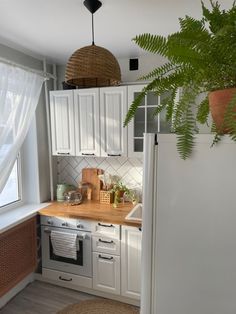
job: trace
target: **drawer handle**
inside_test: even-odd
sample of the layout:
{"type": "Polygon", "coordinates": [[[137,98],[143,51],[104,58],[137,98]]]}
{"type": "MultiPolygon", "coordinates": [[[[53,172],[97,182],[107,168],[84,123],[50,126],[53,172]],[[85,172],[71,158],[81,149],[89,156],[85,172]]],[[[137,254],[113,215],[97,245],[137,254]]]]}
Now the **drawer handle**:
{"type": "Polygon", "coordinates": [[[110,244],[113,244],[115,242],[113,240],[109,241],[104,241],[106,240],[99,239],[99,242],[110,244]]]}
{"type": "Polygon", "coordinates": [[[63,281],[72,281],[72,278],[68,279],[64,278],[60,276],[59,275],[59,279],[63,281]]]}
{"type": "Polygon", "coordinates": [[[113,257],[106,257],[99,254],[99,258],[101,259],[108,260],[113,260],[113,257]]]}
{"type": "Polygon", "coordinates": [[[95,154],[93,153],[82,153],[83,156],[95,156],[95,154]]]}
{"type": "Polygon", "coordinates": [[[141,227],[137,228],[140,230],[138,231],[142,231],[142,228],[141,227]]]}
{"type": "Polygon", "coordinates": [[[117,157],[121,156],[121,154],[108,154],[109,157],[117,157]]]}
{"type": "Polygon", "coordinates": [[[70,155],[69,151],[68,153],[57,152],[57,154],[64,155],[70,155]]]}
{"type": "Polygon", "coordinates": [[[98,223],[99,226],[106,227],[115,227],[111,224],[109,225],[101,224],[103,223],[98,223]]]}

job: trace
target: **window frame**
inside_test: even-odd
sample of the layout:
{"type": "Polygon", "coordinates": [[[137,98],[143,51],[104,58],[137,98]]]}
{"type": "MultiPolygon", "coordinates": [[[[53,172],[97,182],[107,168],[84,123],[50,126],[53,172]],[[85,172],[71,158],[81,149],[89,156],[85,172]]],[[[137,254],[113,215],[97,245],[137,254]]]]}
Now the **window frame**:
{"type": "Polygon", "coordinates": [[[2,206],[0,206],[0,213],[14,209],[24,204],[23,185],[23,177],[22,164],[23,166],[22,159],[22,153],[20,152],[17,157],[16,161],[17,161],[18,180],[18,187],[19,199],[15,201],[9,203],[2,206]]]}

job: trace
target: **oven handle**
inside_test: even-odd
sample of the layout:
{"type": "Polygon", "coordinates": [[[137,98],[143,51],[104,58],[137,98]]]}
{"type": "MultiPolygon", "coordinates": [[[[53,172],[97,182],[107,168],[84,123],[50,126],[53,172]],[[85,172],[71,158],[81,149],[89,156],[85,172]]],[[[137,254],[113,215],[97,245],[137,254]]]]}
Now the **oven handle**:
{"type": "MultiPolygon", "coordinates": [[[[81,234],[77,234],[78,239],[79,238],[83,238],[81,239],[85,240],[87,235],[86,233],[79,233],[81,234]]],[[[44,232],[50,235],[51,234],[51,230],[49,229],[44,229],[44,232]]]]}

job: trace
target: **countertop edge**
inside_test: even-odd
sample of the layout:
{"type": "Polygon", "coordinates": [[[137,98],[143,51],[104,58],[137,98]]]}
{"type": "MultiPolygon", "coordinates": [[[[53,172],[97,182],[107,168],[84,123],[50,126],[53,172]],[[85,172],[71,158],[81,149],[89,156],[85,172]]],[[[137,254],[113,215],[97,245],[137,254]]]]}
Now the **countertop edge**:
{"type": "MultiPolygon", "coordinates": [[[[61,210],[57,210],[57,206],[59,209],[61,204],[63,206],[65,205],[55,202],[53,202],[49,204],[48,208],[45,208],[41,210],[43,211],[39,211],[39,215],[41,215],[51,217],[53,216],[58,217],[62,217],[72,219],[81,219],[100,222],[118,224],[116,225],[121,225],[133,227],[138,227],[138,228],[142,227],[142,221],[130,220],[125,220],[125,218],[121,219],[117,219],[117,217],[111,217],[113,218],[107,217],[102,215],[102,213],[97,217],[88,213],[83,212],[81,213],[74,213],[73,211],[69,212],[63,212],[62,214],[61,210]],[[51,206],[53,209],[52,211],[50,208],[51,206]]],[[[93,204],[89,203],[88,206],[93,206],[93,204]]],[[[122,207],[119,207],[118,210],[122,209],[122,207]]],[[[130,212],[132,209],[131,207],[130,212]]]]}
{"type": "MultiPolygon", "coordinates": [[[[121,223],[122,222],[118,222],[113,219],[114,220],[104,218],[102,219],[98,219],[92,218],[88,216],[84,216],[76,215],[78,216],[72,215],[65,216],[63,215],[55,215],[55,217],[62,217],[72,219],[77,219],[94,221],[106,223],[112,223],[114,224],[127,226],[134,227],[140,227],[142,226],[142,222],[135,221],[129,220],[125,220],[121,223]]],[[[45,213],[40,213],[40,212],[37,214],[44,216],[46,216],[51,217],[52,215],[45,213]]]]}

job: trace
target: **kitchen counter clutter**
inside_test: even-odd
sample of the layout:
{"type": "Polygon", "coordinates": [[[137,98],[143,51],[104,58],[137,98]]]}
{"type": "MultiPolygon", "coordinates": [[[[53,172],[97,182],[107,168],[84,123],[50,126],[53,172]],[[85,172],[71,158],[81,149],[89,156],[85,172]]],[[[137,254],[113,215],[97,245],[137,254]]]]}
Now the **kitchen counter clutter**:
{"type": "Polygon", "coordinates": [[[141,221],[127,220],[127,215],[135,210],[135,205],[129,202],[121,203],[115,208],[110,204],[103,204],[95,200],[85,200],[81,205],[73,205],[63,202],[54,202],[39,212],[41,216],[42,254],[42,277],[52,283],[96,295],[136,305],[139,305],[140,296],[141,250],[141,240],[142,234],[141,221]]]}
{"type": "Polygon", "coordinates": [[[92,220],[110,223],[137,227],[141,227],[141,222],[129,220],[124,219],[131,211],[135,207],[132,203],[128,203],[121,204],[115,209],[112,204],[102,204],[98,201],[92,200],[91,201],[85,200],[82,204],[73,206],[66,204],[63,202],[53,202],[48,206],[39,211],[39,215],[50,216],[55,216],[67,218],[82,219],[92,220]]]}

